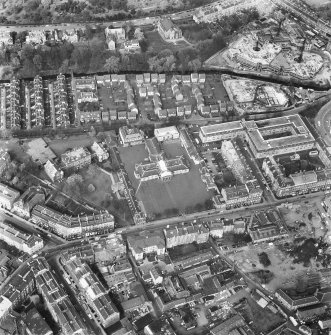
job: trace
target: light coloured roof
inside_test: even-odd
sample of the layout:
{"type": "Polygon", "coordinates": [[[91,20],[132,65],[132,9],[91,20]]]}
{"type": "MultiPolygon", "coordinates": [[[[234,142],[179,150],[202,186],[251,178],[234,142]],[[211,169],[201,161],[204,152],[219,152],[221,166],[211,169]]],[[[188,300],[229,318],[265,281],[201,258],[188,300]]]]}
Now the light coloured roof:
{"type": "Polygon", "coordinates": [[[180,136],[179,135],[179,133],[176,127],[174,126],[168,126],[170,127],[156,128],[154,131],[154,133],[156,137],[161,136],[161,137],[169,134],[176,135],[180,136]]]}
{"type": "Polygon", "coordinates": [[[243,130],[243,127],[241,122],[239,121],[234,121],[232,122],[222,123],[218,124],[205,126],[201,127],[201,132],[205,135],[216,135],[223,132],[227,132],[237,130],[243,130]]]}

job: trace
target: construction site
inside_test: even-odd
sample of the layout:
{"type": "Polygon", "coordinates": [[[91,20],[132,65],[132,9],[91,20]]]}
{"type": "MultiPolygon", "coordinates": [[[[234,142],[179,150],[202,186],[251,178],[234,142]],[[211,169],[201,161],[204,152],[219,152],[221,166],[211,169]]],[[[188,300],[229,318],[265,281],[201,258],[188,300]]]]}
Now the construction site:
{"type": "Polygon", "coordinates": [[[291,105],[294,96],[287,87],[284,87],[280,85],[249,79],[223,75],[222,78],[223,84],[229,97],[236,105],[237,112],[241,114],[246,113],[254,113],[265,112],[271,109],[273,110],[281,108],[282,109],[291,105]]]}
{"type": "Polygon", "coordinates": [[[321,78],[318,74],[323,72],[329,59],[328,54],[324,52],[330,46],[324,37],[319,36],[317,31],[311,29],[302,22],[297,21],[292,18],[286,18],[279,15],[275,15],[276,19],[270,18],[262,22],[254,22],[249,28],[237,35],[227,48],[215,54],[205,62],[205,67],[213,69],[234,69],[240,72],[259,73],[262,75],[273,75],[296,79],[302,81],[313,81],[318,75],[318,82],[329,80],[326,78],[321,78]]]}

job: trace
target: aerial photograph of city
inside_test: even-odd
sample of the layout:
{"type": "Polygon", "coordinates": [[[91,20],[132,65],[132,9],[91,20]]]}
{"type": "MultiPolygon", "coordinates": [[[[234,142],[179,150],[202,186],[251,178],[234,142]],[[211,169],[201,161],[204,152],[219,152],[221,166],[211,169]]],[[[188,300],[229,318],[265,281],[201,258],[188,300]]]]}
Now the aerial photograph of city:
{"type": "Polygon", "coordinates": [[[331,0],[0,0],[0,335],[331,335],[331,0]]]}

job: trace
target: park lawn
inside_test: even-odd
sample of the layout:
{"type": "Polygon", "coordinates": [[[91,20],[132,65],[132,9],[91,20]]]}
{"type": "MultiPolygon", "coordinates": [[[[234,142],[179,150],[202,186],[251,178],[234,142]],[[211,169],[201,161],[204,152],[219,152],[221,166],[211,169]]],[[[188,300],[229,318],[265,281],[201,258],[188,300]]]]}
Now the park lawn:
{"type": "Polygon", "coordinates": [[[90,192],[86,191],[80,195],[93,204],[97,206],[102,207],[107,210],[115,217],[115,221],[118,226],[124,226],[133,224],[132,217],[128,206],[126,200],[117,200],[116,195],[112,193],[111,186],[111,180],[109,176],[105,173],[98,169],[98,173],[92,176],[87,173],[88,169],[87,168],[80,171],[80,173],[84,180],[84,184],[87,186],[92,183],[95,188],[95,192],[90,192]]]}

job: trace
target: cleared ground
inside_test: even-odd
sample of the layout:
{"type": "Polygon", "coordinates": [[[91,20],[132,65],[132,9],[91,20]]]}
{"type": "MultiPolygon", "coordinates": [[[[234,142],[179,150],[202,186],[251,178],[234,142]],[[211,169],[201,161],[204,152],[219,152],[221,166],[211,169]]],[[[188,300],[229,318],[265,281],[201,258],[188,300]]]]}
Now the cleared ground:
{"type": "MultiPolygon", "coordinates": [[[[180,211],[187,209],[185,208],[202,204],[207,200],[211,198],[212,194],[206,190],[205,186],[202,181],[198,167],[188,159],[187,160],[191,164],[189,173],[174,176],[170,181],[165,183],[161,181],[157,180],[146,181],[141,183],[134,177],[134,170],[135,164],[142,162],[149,157],[144,145],[139,145],[134,147],[122,148],[119,149],[121,157],[133,186],[136,190],[137,199],[143,202],[146,212],[150,214],[161,214],[168,210],[176,208],[180,211]]],[[[166,155],[170,158],[181,154],[187,158],[185,153],[179,142],[169,142],[164,145],[166,155]]]]}
{"type": "Polygon", "coordinates": [[[301,204],[289,205],[286,207],[284,206],[280,207],[281,214],[282,214],[290,230],[295,229],[295,233],[301,236],[304,236],[308,238],[312,237],[317,239],[324,236],[326,234],[326,230],[322,224],[320,215],[317,213],[326,213],[321,205],[322,197],[317,199],[311,199],[301,204]]]}
{"type": "MultiPolygon", "coordinates": [[[[242,250],[228,255],[230,259],[235,260],[238,267],[247,273],[251,273],[260,270],[268,270],[274,274],[273,279],[265,287],[272,292],[281,287],[292,288],[296,285],[296,279],[298,275],[301,275],[306,273],[308,269],[312,270],[316,269],[316,264],[312,259],[310,268],[305,267],[303,264],[297,264],[293,263],[294,259],[287,254],[283,253],[276,245],[270,246],[267,243],[256,246],[244,247],[242,250]],[[258,255],[262,252],[266,252],[271,262],[271,265],[265,268],[259,261],[258,255]]],[[[250,275],[254,280],[258,280],[255,275],[250,275]]]]}

